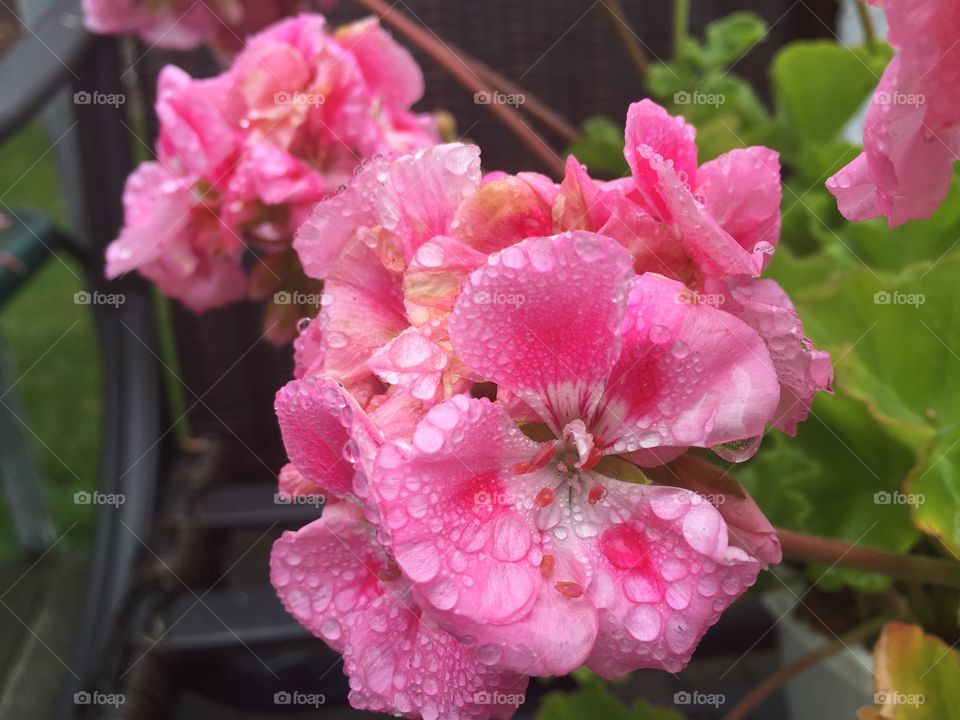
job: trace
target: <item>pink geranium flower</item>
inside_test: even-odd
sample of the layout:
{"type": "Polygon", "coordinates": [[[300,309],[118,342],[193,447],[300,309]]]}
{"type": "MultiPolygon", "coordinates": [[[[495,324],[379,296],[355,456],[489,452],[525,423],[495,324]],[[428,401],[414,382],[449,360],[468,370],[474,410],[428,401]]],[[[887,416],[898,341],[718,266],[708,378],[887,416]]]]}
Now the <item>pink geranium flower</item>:
{"type": "Polygon", "coordinates": [[[443,331],[433,338],[429,323],[411,322],[404,296],[404,272],[424,242],[449,233],[464,197],[474,194],[480,182],[479,150],[473,146],[453,144],[432,147],[414,156],[377,160],[364,169],[342,193],[316,206],[308,222],[300,229],[293,244],[308,275],[325,281],[325,300],[321,312],[295,343],[298,376],[323,373],[345,384],[363,403],[385,390],[384,383],[400,386],[426,402],[449,396],[454,389],[464,389],[456,365],[449,362],[443,331]]]}
{"type": "Polygon", "coordinates": [[[291,463],[281,475],[281,491],[291,494],[321,492],[338,502],[325,510],[321,518],[295,532],[287,532],[275,543],[271,558],[271,579],[286,609],[307,628],[344,656],[344,670],[350,680],[350,703],[357,708],[427,719],[510,718],[523,698],[527,678],[482,662],[477,652],[441,628],[422,611],[394,559],[377,538],[377,528],[361,510],[364,467],[369,467],[383,433],[336,382],[317,377],[289,383],[277,396],[277,411],[291,463]],[[506,702],[489,703],[495,697],[506,702]]]}
{"type": "Polygon", "coordinates": [[[777,407],[779,391],[775,370],[758,334],[728,312],[682,301],[690,291],[678,282],[654,274],[634,275],[629,254],[612,239],[583,232],[527,240],[494,254],[469,277],[449,323],[454,349],[476,376],[512,393],[536,413],[551,438],[541,443],[526,436],[503,406],[459,395],[430,409],[409,440],[395,439],[380,450],[369,482],[391,549],[421,606],[455,635],[475,637],[479,654],[500,666],[527,675],[565,674],[585,663],[603,676],[616,677],[643,666],[678,670],[685,665],[703,633],[754,580],[765,563],[780,561],[773,530],[757,512],[763,544],[731,535],[720,513],[699,494],[677,488],[645,486],[615,478],[638,478],[632,455],[660,448],[708,447],[759,435],[777,407]]]}
{"type": "Polygon", "coordinates": [[[867,112],[863,138],[864,152],[827,181],[827,188],[837,197],[839,210],[847,219],[855,221],[885,216],[891,226],[931,215],[944,199],[952,176],[952,167],[960,151],[960,43],[960,6],[950,1],[886,0],[883,4],[889,26],[888,39],[897,51],[878,84],[867,112]]]}
{"type": "Polygon", "coordinates": [[[188,50],[209,42],[220,51],[233,52],[241,48],[245,37],[277,20],[293,13],[306,4],[301,0],[83,0],[84,23],[93,32],[108,34],[135,34],[152,46],[177,50],[188,50]]]}
{"type": "MultiPolygon", "coordinates": [[[[558,185],[538,174],[491,174],[480,184],[477,151],[451,145],[418,156],[379,162],[362,174],[335,200],[318,205],[294,242],[308,275],[327,280],[330,304],[297,344],[300,373],[328,372],[348,385],[359,383],[369,395],[371,377],[418,386],[421,397],[438,399],[444,377],[459,376],[456,356],[443,357],[447,319],[466,276],[491,254],[533,236],[585,229],[617,240],[630,254],[635,272],[654,272],[681,281],[691,290],[690,302],[712,304],[745,320],[764,340],[781,380],[781,402],[772,424],[791,434],[806,416],[816,391],[829,388],[833,377],[828,354],[813,349],[787,296],[772,280],[756,280],[779,240],[781,194],[777,154],[763,147],[735,150],[697,168],[693,127],[647,100],[632,105],[628,114],[625,151],[634,177],[610,183],[596,183],[573,157],[568,159],[565,179],[558,185]],[[409,362],[409,367],[370,367],[373,354],[409,362]],[[379,350],[402,334],[402,348],[379,350]],[[356,300],[336,301],[343,294],[356,300]]],[[[754,443],[729,457],[743,460],[757,448],[754,443]]]]}
{"type": "MultiPolygon", "coordinates": [[[[162,70],[158,84],[157,111],[160,126],[156,162],[144,165],[129,181],[125,197],[126,221],[120,236],[107,251],[107,274],[110,278],[136,269],[159,285],[161,290],[199,312],[251,295],[258,299],[283,291],[289,297],[319,297],[319,285],[304,277],[291,246],[294,231],[308,218],[312,206],[351,179],[361,159],[385,153],[403,153],[437,143],[433,119],[410,112],[423,90],[422,74],[410,55],[370,18],[330,32],[320,15],[303,15],[278,23],[252,39],[227,72],[208,80],[197,80],[171,65],[162,70]],[[246,255],[255,256],[250,277],[242,264],[246,255]]],[[[293,338],[295,321],[317,313],[317,303],[281,308],[286,313],[268,322],[268,339],[279,342],[293,338]]]]}

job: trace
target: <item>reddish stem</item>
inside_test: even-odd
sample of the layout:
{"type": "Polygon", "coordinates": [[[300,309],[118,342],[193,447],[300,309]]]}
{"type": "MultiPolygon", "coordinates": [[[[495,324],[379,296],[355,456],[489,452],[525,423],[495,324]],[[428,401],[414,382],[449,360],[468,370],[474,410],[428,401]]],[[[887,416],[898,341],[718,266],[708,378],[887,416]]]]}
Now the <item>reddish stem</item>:
{"type": "MultiPolygon", "coordinates": [[[[456,55],[453,51],[400,11],[381,0],[356,0],[359,4],[377,15],[386,23],[426,53],[465,87],[475,93],[491,93],[494,89],[477,75],[466,62],[456,55]]],[[[509,105],[493,102],[486,106],[526,145],[537,155],[555,178],[560,179],[564,173],[564,163],[548,144],[525,122],[517,110],[509,105]]]]}

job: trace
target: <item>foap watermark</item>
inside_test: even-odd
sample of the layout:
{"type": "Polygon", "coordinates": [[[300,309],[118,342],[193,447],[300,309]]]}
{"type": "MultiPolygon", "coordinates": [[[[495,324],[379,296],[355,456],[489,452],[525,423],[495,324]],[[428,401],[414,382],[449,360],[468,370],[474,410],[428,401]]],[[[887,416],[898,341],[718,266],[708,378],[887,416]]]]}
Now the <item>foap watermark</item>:
{"type": "Polygon", "coordinates": [[[683,91],[679,91],[674,94],[674,104],[679,105],[709,105],[716,108],[725,103],[725,95],[718,93],[705,93],[698,91],[691,92],[683,91]]]}
{"type": "Polygon", "coordinates": [[[476,291],[473,297],[474,302],[479,305],[506,305],[518,307],[524,305],[526,301],[525,295],[518,293],[506,293],[498,292],[476,291]]]}
{"type": "Polygon", "coordinates": [[[118,708],[125,703],[125,695],[121,693],[105,693],[98,691],[89,692],[87,691],[79,691],[74,694],[73,699],[75,705],[85,705],[108,706],[118,708]]]}
{"type": "Polygon", "coordinates": [[[475,506],[514,506],[516,498],[511,492],[505,491],[480,491],[474,494],[474,502],[475,506]]]}
{"type": "Polygon", "coordinates": [[[306,693],[298,691],[289,692],[287,691],[279,691],[274,694],[274,705],[311,707],[318,708],[326,703],[325,695],[321,693],[306,693]]]}
{"type": "Polygon", "coordinates": [[[284,91],[279,91],[274,94],[274,102],[276,105],[303,106],[316,106],[325,104],[325,95],[321,93],[310,93],[299,91],[294,91],[290,92],[284,91]]]}
{"type": "Polygon", "coordinates": [[[873,102],[878,105],[901,105],[905,106],[918,107],[926,103],[925,95],[921,93],[908,93],[893,91],[877,91],[873,96],[873,102]]]}
{"type": "Polygon", "coordinates": [[[926,299],[924,294],[920,293],[906,293],[898,291],[877,291],[872,298],[875,305],[905,305],[917,308],[925,303],[926,299]]]}
{"type": "Polygon", "coordinates": [[[119,507],[125,503],[125,495],[119,493],[113,494],[96,491],[91,492],[87,491],[79,491],[74,494],[74,504],[79,505],[107,505],[115,507],[119,507]]]}
{"type": "Polygon", "coordinates": [[[273,298],[273,302],[278,305],[287,305],[310,306],[319,307],[322,302],[322,294],[318,293],[305,293],[297,291],[292,292],[286,291],[279,291],[274,294],[273,298]]]}
{"type": "Polygon", "coordinates": [[[519,707],[525,702],[525,695],[521,693],[505,693],[498,691],[478,691],[474,693],[474,703],[478,705],[519,707]]]}
{"type": "Polygon", "coordinates": [[[126,99],[124,94],[118,93],[105,93],[98,91],[89,92],[84,90],[75,92],[73,98],[74,105],[102,105],[111,106],[117,108],[125,104],[126,99]]]}
{"type": "Polygon", "coordinates": [[[676,298],[676,302],[680,304],[693,305],[706,305],[714,307],[720,307],[726,302],[726,298],[724,294],[718,293],[701,293],[694,290],[684,289],[677,293],[676,298]]]}
{"type": "Polygon", "coordinates": [[[480,105],[508,105],[516,107],[525,103],[525,95],[521,93],[505,93],[497,91],[482,91],[474,93],[474,103],[480,105]]]}
{"type": "Polygon", "coordinates": [[[926,702],[925,695],[920,693],[905,693],[894,691],[883,691],[874,693],[874,703],[881,706],[900,705],[918,707],[926,702]]]}
{"type": "Polygon", "coordinates": [[[300,493],[278,492],[274,494],[274,503],[284,505],[311,505],[317,507],[323,506],[326,502],[325,495],[317,493],[300,493]]]}
{"type": "Polygon", "coordinates": [[[709,706],[717,708],[726,703],[725,695],[721,693],[706,693],[698,691],[679,691],[674,694],[674,705],[686,705],[709,706]]]}
{"type": "Polygon", "coordinates": [[[873,500],[875,505],[903,505],[916,507],[925,503],[925,495],[921,493],[905,493],[898,491],[891,492],[887,491],[879,491],[874,494],[873,500]]]}
{"type": "Polygon", "coordinates": [[[121,293],[105,293],[98,291],[79,291],[74,294],[73,301],[75,305],[109,305],[116,308],[125,303],[125,295],[121,293]]]}

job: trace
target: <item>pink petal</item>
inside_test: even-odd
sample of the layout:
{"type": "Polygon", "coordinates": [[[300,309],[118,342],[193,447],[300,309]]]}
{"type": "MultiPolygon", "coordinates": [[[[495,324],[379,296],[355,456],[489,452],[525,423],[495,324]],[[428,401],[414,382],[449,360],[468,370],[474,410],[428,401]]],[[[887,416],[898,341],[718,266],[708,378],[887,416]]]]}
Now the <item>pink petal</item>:
{"type": "Polygon", "coordinates": [[[839,212],[850,221],[860,221],[878,217],[881,213],[876,186],[870,178],[867,157],[863,152],[837,173],[827,180],[826,187],[837,199],[839,212]]]}
{"type": "Polygon", "coordinates": [[[385,32],[376,18],[370,17],[339,28],[335,34],[336,40],[356,57],[366,82],[386,103],[408,107],[421,98],[424,90],[424,80],[420,68],[407,50],[396,42],[389,33],[385,32]]]}
{"type": "Polygon", "coordinates": [[[451,235],[481,253],[487,254],[501,250],[531,236],[549,235],[552,231],[550,206],[545,203],[529,184],[516,177],[507,177],[483,185],[457,208],[451,228],[451,235]]]}
{"type": "Polygon", "coordinates": [[[330,495],[341,498],[355,496],[354,481],[356,470],[354,460],[358,454],[375,447],[379,434],[356,402],[338,383],[323,377],[310,377],[292,381],[278,391],[275,402],[275,407],[285,447],[291,463],[303,476],[305,480],[321,488],[330,495]]]}
{"type": "Polygon", "coordinates": [[[765,566],[778,564],[783,558],[779,538],[776,531],[748,493],[727,471],[703,458],[690,453],[674,461],[667,467],[658,470],[659,478],[655,478],[661,484],[680,487],[696,493],[707,499],[720,513],[727,525],[730,545],[740,548],[765,566]]]}
{"type": "Polygon", "coordinates": [[[448,364],[447,351],[413,328],[409,328],[372,354],[369,361],[369,366],[384,382],[404,388],[415,398],[424,401],[432,402],[438,398],[438,393],[442,388],[443,373],[448,364]]]}
{"type": "MultiPolygon", "coordinates": [[[[547,582],[540,567],[544,552],[539,530],[534,521],[531,499],[541,485],[526,475],[521,482],[509,469],[515,463],[531,459],[538,445],[524,436],[502,409],[486,401],[460,395],[431,409],[415,431],[412,444],[387,443],[378,456],[372,485],[397,562],[413,584],[417,598],[442,625],[453,633],[474,636],[479,654],[504,667],[531,674],[563,674],[577,667],[585,659],[596,633],[596,615],[582,597],[564,596],[547,582]],[[565,632],[558,636],[554,628],[565,627],[565,632]]],[[[556,571],[559,578],[586,584],[586,568],[574,560],[573,551],[560,547],[556,571]]]]}
{"type": "Polygon", "coordinates": [[[372,250],[362,243],[353,243],[332,268],[324,287],[323,305],[320,316],[323,371],[351,387],[366,380],[373,373],[367,362],[374,351],[389,342],[408,326],[404,311],[400,277],[383,266],[372,250]]]}
{"type": "Polygon", "coordinates": [[[720,514],[707,500],[687,490],[656,486],[639,486],[608,480],[606,502],[619,509],[620,521],[602,528],[595,546],[596,578],[587,591],[599,610],[601,632],[586,665],[605,678],[618,678],[636,669],[655,668],[676,672],[685,667],[703,635],[729,605],[754,583],[763,565],[729,542],[728,528],[720,514]]]}
{"type": "Polygon", "coordinates": [[[287,531],[274,543],[270,564],[271,581],[286,610],[311,632],[337,651],[342,653],[353,635],[358,632],[365,621],[365,613],[384,592],[377,582],[377,575],[386,565],[386,557],[374,541],[375,526],[363,520],[362,510],[349,503],[339,503],[324,509],[322,517],[295,532],[287,531]]]}
{"type": "Polygon", "coordinates": [[[697,298],[681,283],[650,273],[634,278],[622,327],[623,349],[610,377],[593,434],[601,436],[611,453],[667,446],[709,446],[762,435],[767,422],[772,419],[779,399],[779,388],[773,362],[759,335],[744,322],[719,309],[696,302],[697,298]]]}
{"type": "MultiPolygon", "coordinates": [[[[278,495],[287,500],[299,497],[315,497],[324,495],[323,488],[303,476],[291,463],[287,463],[281,470],[278,476],[278,495]]],[[[338,502],[335,498],[327,498],[324,496],[322,504],[338,502]]]]}
{"type": "Polygon", "coordinates": [[[444,324],[454,305],[463,283],[471,271],[485,263],[487,255],[458,240],[442,235],[433,238],[420,246],[409,265],[404,276],[403,285],[408,314],[415,325],[444,324]]]}
{"type": "Polygon", "coordinates": [[[158,77],[156,109],[160,129],[157,145],[160,161],[181,173],[205,178],[212,183],[219,181],[225,172],[233,154],[239,149],[240,141],[238,133],[228,122],[223,110],[227,86],[216,80],[195,80],[175,65],[166,65],[158,77]]]}
{"type": "Polygon", "coordinates": [[[632,169],[637,189],[654,215],[671,227],[689,257],[704,276],[721,276],[725,274],[758,275],[765,256],[743,248],[717,221],[695,197],[691,189],[696,186],[696,150],[693,140],[693,129],[680,117],[670,117],[663,108],[648,100],[631,105],[627,120],[625,154],[632,169]]]}
{"type": "Polygon", "coordinates": [[[956,129],[960,116],[960,48],[956,41],[960,20],[960,7],[951,2],[918,2],[914,0],[890,0],[883,3],[889,26],[888,39],[898,52],[884,72],[867,112],[864,134],[864,154],[828,181],[827,187],[837,197],[840,210],[848,219],[857,220],[884,215],[891,226],[931,215],[944,199],[960,149],[960,132],[956,129]]]}
{"type": "Polygon", "coordinates": [[[631,169],[638,188],[646,200],[665,222],[672,220],[672,214],[665,199],[661,176],[650,159],[655,155],[661,164],[669,166],[672,172],[680,178],[680,182],[692,186],[696,179],[697,169],[696,129],[680,116],[672,116],[663,108],[648,98],[630,105],[626,121],[624,154],[631,169]]]}
{"type": "Polygon", "coordinates": [[[757,331],[764,341],[776,369],[780,385],[780,401],[772,424],[791,435],[795,434],[797,425],[807,417],[816,392],[831,389],[833,374],[831,359],[828,353],[814,349],[811,342],[804,336],[802,323],[787,295],[774,280],[756,280],[744,278],[730,283],[730,290],[735,301],[728,310],[737,316],[757,331]]]}
{"type": "Polygon", "coordinates": [[[283,604],[294,617],[334,649],[344,653],[344,669],[350,680],[350,703],[356,708],[415,718],[478,720],[485,718],[511,718],[526,688],[526,678],[488,666],[474,652],[423,615],[409,597],[409,587],[376,541],[375,526],[365,521],[359,508],[346,503],[325,510],[322,518],[294,533],[287,532],[275,543],[271,558],[271,579],[283,604]]]}
{"type": "Polygon", "coordinates": [[[223,224],[214,210],[199,201],[191,179],[175,176],[158,163],[143,163],[128,179],[124,190],[125,224],[119,236],[106,250],[106,276],[112,278],[134,270],[158,285],[164,293],[179,300],[197,313],[246,297],[248,276],[240,263],[239,248],[233,246],[234,238],[230,229],[223,224]]]}
{"type": "Polygon", "coordinates": [[[486,266],[472,273],[450,319],[449,334],[457,355],[482,379],[494,382],[519,395],[559,430],[570,420],[587,417],[618,353],[617,332],[631,272],[629,255],[613,240],[585,232],[574,232],[547,238],[531,238],[490,257],[486,266]]]}
{"type": "Polygon", "coordinates": [[[377,248],[377,252],[390,265],[392,256],[401,270],[423,243],[435,236],[447,234],[455,213],[463,198],[473,193],[480,183],[479,152],[475,146],[450,144],[437,146],[413,155],[402,156],[392,161],[378,160],[366,167],[342,193],[332,200],[318,204],[307,223],[298,231],[294,244],[307,274],[319,278],[325,277],[336,260],[361,238],[377,248]]]}
{"type": "Polygon", "coordinates": [[[699,167],[697,178],[697,191],[702,198],[705,211],[711,215],[727,233],[734,237],[741,246],[751,254],[761,242],[768,254],[779,242],[781,217],[781,190],[779,157],[776,152],[764,147],[748,147],[730,151],[699,167]]]}

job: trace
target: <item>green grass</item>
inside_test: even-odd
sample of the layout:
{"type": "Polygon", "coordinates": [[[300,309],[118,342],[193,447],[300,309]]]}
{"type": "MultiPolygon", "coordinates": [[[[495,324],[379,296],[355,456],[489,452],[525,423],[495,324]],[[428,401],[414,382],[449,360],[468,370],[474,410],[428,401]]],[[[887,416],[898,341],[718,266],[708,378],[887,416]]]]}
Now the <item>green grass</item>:
{"type": "MultiPolygon", "coordinates": [[[[18,377],[23,375],[16,387],[26,411],[22,419],[30,429],[25,433],[31,438],[49,502],[59,533],[78,523],[63,539],[63,548],[83,546],[90,539],[93,517],[92,507],[73,504],[74,491],[97,487],[101,406],[101,383],[98,350],[88,306],[73,304],[73,294],[81,288],[81,272],[68,256],[61,254],[51,259],[9,305],[0,310],[0,328],[16,363],[18,377]]],[[[10,208],[27,207],[50,213],[63,226],[63,208],[52,153],[46,153],[52,143],[41,124],[35,123],[0,147],[0,197],[10,208]]],[[[0,561],[17,553],[5,499],[0,496],[0,561]]]]}

